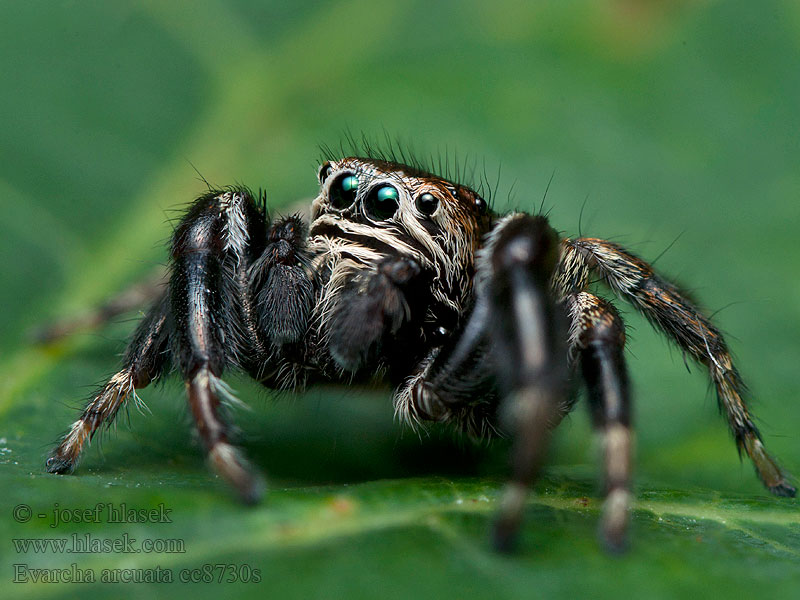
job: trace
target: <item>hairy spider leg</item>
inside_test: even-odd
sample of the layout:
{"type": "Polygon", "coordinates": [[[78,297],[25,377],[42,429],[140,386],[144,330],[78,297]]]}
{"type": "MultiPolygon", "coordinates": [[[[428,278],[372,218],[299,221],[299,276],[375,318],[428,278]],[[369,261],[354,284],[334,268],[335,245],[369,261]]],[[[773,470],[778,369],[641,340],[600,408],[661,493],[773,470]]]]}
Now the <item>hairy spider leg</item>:
{"type": "Polygon", "coordinates": [[[30,337],[33,342],[39,344],[51,344],[71,336],[78,332],[96,330],[108,324],[118,317],[132,311],[141,310],[153,305],[163,294],[163,290],[168,280],[167,271],[164,266],[160,265],[153,270],[100,305],[93,307],[79,315],[66,317],[36,328],[30,333],[30,337]]]}
{"type": "Polygon", "coordinates": [[[567,404],[568,362],[566,348],[566,320],[562,307],[557,305],[549,291],[549,283],[558,262],[559,238],[544,217],[514,214],[499,221],[478,256],[476,278],[476,302],[455,343],[447,346],[434,357],[428,357],[398,395],[400,400],[410,395],[408,401],[422,418],[445,420],[451,412],[469,410],[480,415],[481,405],[475,406],[475,392],[497,386],[506,397],[503,409],[507,428],[515,438],[512,460],[512,477],[505,490],[493,533],[494,543],[499,550],[510,551],[515,546],[529,489],[538,475],[551,428],[559,421],[567,404]],[[460,373],[466,376],[457,387],[447,383],[460,373]]]}
{"type": "Polygon", "coordinates": [[[138,326],[126,350],[122,368],[94,395],[58,446],[50,454],[46,462],[47,472],[61,474],[71,472],[76,466],[83,450],[102,424],[110,425],[119,410],[131,396],[138,401],[134,391],[145,387],[162,373],[169,361],[167,321],[167,299],[164,295],[161,300],[152,307],[138,326]]]}
{"type": "Polygon", "coordinates": [[[501,389],[507,396],[503,409],[515,441],[512,453],[512,477],[506,488],[494,526],[493,539],[498,549],[507,551],[513,549],[518,534],[528,490],[538,475],[551,428],[559,421],[567,393],[568,365],[566,346],[566,319],[562,307],[557,305],[550,291],[549,283],[557,265],[559,256],[559,237],[544,217],[520,214],[504,218],[491,232],[484,253],[479,257],[478,280],[485,280],[487,297],[490,305],[490,333],[496,353],[495,363],[501,389]]]}
{"type": "Polygon", "coordinates": [[[746,388],[733,362],[726,343],[719,331],[677,287],[654,272],[651,266],[618,245],[607,241],[591,238],[563,240],[562,261],[554,283],[564,294],[584,290],[588,284],[590,271],[596,273],[621,297],[627,300],[653,324],[696,360],[706,366],[716,389],[720,409],[726,416],[740,453],[745,452],[750,458],[762,483],[775,495],[794,497],[797,489],[789,483],[789,476],[766,451],[760,435],[744,400],[746,388]]]}
{"type": "Polygon", "coordinates": [[[603,445],[606,496],[600,528],[600,536],[606,547],[613,552],[623,551],[627,544],[628,515],[632,499],[630,488],[632,459],[631,404],[628,377],[624,357],[625,329],[623,321],[611,303],[589,293],[581,292],[567,297],[566,304],[570,318],[570,352],[579,363],[588,389],[588,399],[594,428],[601,433],[603,445]]]}
{"type": "Polygon", "coordinates": [[[173,344],[175,358],[185,382],[189,404],[201,439],[215,471],[235,488],[242,500],[249,503],[258,502],[263,492],[263,480],[231,442],[231,432],[224,414],[223,400],[233,400],[233,395],[221,378],[225,367],[243,362],[240,358],[249,356],[252,342],[245,339],[244,330],[252,328],[250,306],[244,273],[265,237],[263,228],[264,216],[255,205],[251,195],[244,189],[231,189],[224,192],[212,192],[198,199],[192,206],[177,227],[172,240],[172,272],[170,280],[170,307],[174,323],[173,344]]]}

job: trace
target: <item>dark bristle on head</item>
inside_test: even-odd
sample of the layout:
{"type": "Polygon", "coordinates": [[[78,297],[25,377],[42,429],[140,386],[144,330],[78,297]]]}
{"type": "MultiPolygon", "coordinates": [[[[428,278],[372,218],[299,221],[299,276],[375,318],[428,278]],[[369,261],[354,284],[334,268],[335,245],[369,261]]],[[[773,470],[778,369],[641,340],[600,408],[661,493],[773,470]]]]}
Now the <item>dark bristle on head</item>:
{"type": "Polygon", "coordinates": [[[478,194],[486,205],[486,212],[492,211],[493,201],[499,180],[493,185],[486,174],[485,163],[479,171],[476,157],[465,156],[462,161],[456,152],[452,152],[446,147],[443,154],[440,150],[424,158],[414,150],[411,142],[399,140],[384,132],[384,140],[376,140],[362,133],[359,137],[348,131],[344,133],[338,146],[323,144],[319,145],[320,155],[320,165],[326,161],[336,161],[346,157],[352,157],[398,164],[406,166],[409,175],[419,177],[433,177],[443,179],[456,185],[468,188],[478,194]]]}

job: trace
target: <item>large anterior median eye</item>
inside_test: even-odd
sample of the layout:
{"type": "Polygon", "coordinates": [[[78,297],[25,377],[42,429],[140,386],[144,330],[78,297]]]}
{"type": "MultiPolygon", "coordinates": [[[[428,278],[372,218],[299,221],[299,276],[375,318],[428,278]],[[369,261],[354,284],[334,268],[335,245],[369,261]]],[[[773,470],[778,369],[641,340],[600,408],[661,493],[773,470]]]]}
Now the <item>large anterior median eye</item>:
{"type": "Polygon", "coordinates": [[[343,209],[349,207],[355,202],[359,181],[355,175],[348,173],[339,176],[336,180],[332,182],[329,191],[329,198],[332,207],[339,209],[343,209]]]}
{"type": "Polygon", "coordinates": [[[399,194],[396,188],[390,185],[383,185],[372,189],[367,198],[365,206],[367,215],[372,218],[379,220],[384,220],[393,216],[398,208],[399,194]]]}

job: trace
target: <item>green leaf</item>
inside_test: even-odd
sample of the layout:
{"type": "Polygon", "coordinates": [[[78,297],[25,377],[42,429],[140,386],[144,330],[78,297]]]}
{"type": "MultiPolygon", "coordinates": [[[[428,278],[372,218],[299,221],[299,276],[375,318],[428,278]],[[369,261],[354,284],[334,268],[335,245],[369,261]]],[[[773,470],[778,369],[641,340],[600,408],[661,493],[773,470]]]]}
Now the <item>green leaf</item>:
{"type": "Polygon", "coordinates": [[[684,232],[657,264],[660,271],[680,278],[716,315],[739,359],[767,445],[790,471],[800,472],[800,409],[796,400],[800,329],[799,169],[800,14],[792,2],[763,2],[757,11],[742,3],[448,2],[340,0],[323,4],[232,2],[60,4],[38,0],[6,6],[0,28],[0,188],[2,272],[0,346],[0,557],[6,597],[206,596],[363,598],[792,597],[800,585],[800,523],[797,500],[769,497],[746,464],[741,465],[699,368],[687,375],[680,358],[629,308],[629,361],[636,391],[637,471],[630,552],[608,557],[596,542],[602,480],[583,403],[557,431],[545,474],[530,496],[519,554],[504,557],[491,551],[487,533],[507,471],[507,441],[480,447],[436,428],[420,437],[393,422],[389,389],[317,388],[297,397],[274,397],[239,375],[227,379],[253,410],[236,414],[246,452],[268,475],[270,492],[259,507],[241,507],[207,468],[193,436],[179,381],[141,391],[152,413],[120,416],[117,429],[97,438],[74,475],[61,477],[43,472],[44,456],[96,384],[113,371],[133,323],[126,319],[45,348],[32,346],[25,332],[58,316],[78,314],[149,273],[164,258],[171,217],[205,188],[194,169],[215,185],[242,182],[266,189],[275,212],[314,195],[318,143],[335,147],[347,129],[381,139],[385,130],[422,154],[470,156],[491,181],[502,163],[495,207],[537,210],[551,174],[556,176],[544,202],[554,226],[570,235],[610,236],[652,260],[684,232]],[[15,563],[34,569],[72,568],[161,570],[173,574],[173,583],[12,583],[15,563]],[[183,543],[184,552],[72,553],[22,551],[11,540],[68,538],[74,535],[183,543]],[[125,523],[94,522],[50,524],[53,510],[92,509],[99,504],[168,511],[171,522],[125,523]],[[250,583],[216,583],[216,565],[230,566],[250,583]],[[200,583],[181,583],[181,572],[199,569],[200,583]],[[17,523],[13,510],[30,505],[31,520],[17,523]]]}

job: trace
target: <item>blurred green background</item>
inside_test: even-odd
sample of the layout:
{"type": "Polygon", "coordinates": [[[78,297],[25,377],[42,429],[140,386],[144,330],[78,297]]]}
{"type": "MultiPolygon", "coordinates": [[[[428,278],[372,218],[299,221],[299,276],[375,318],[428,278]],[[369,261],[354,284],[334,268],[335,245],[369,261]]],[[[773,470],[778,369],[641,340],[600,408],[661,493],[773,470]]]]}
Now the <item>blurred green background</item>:
{"type": "Polygon", "coordinates": [[[800,587],[800,521],[797,501],[773,499],[764,492],[747,463],[740,463],[702,371],[687,374],[681,356],[626,307],[630,325],[629,364],[635,384],[638,443],[632,549],[624,558],[609,558],[595,545],[599,471],[586,412],[580,409],[559,428],[545,477],[531,498],[521,554],[504,558],[489,551],[486,532],[505,471],[505,444],[480,448],[436,430],[420,439],[393,422],[388,390],[315,389],[299,397],[272,398],[240,376],[230,381],[254,409],[237,415],[248,453],[271,477],[271,494],[257,509],[242,509],[204,468],[176,380],[141,394],[154,414],[120,417],[120,427],[90,449],[75,476],[60,478],[42,473],[43,458],[94,385],[114,370],[133,322],[129,318],[47,348],[31,347],[25,332],[56,317],[80,313],[142,277],[166,258],[167,219],[205,188],[193,167],[212,183],[263,186],[274,210],[313,196],[319,144],[337,145],[346,131],[404,139],[422,153],[469,155],[498,182],[497,208],[537,207],[553,174],[546,200],[554,226],[572,236],[581,231],[621,242],[652,260],[680,237],[658,261],[659,269],[690,288],[726,332],[747,382],[767,445],[793,473],[800,473],[800,406],[797,402],[800,325],[800,201],[800,6],[795,2],[633,1],[350,1],[228,2],[5,2],[0,13],[0,258],[2,262],[0,353],[1,588],[21,597],[71,597],[76,584],[12,584],[13,565],[95,568],[196,568],[208,563],[247,564],[261,572],[260,584],[86,584],[80,592],[148,597],[165,590],[181,598],[233,593],[250,597],[576,597],[675,597],[680,595],[789,597],[800,587]],[[100,501],[173,508],[174,523],[154,525],[66,525],[54,531],[39,519],[15,524],[11,507],[89,507],[100,501]],[[71,555],[16,552],[10,538],[86,534],[185,539],[187,553],[71,555]]]}

